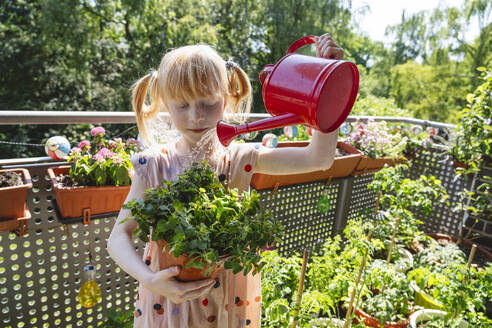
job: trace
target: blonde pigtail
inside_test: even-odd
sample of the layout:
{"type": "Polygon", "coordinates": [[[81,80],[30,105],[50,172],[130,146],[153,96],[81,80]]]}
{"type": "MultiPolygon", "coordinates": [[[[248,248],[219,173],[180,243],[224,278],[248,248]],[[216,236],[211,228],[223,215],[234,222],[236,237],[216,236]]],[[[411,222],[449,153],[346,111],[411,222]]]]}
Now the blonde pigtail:
{"type": "Polygon", "coordinates": [[[132,87],[132,107],[136,115],[138,129],[139,131],[140,137],[145,146],[150,146],[153,142],[149,136],[146,120],[154,117],[159,113],[160,107],[160,102],[158,94],[157,79],[157,73],[151,73],[139,79],[132,87]],[[149,87],[150,84],[150,92],[149,96],[150,100],[150,104],[146,106],[145,101],[149,87]]]}
{"type": "MultiPolygon", "coordinates": [[[[248,75],[237,65],[233,65],[231,68],[231,73],[229,77],[229,95],[233,102],[232,113],[235,114],[247,114],[250,112],[251,102],[252,97],[251,94],[251,86],[248,75]]],[[[247,119],[244,115],[240,121],[244,121],[247,119]]]]}

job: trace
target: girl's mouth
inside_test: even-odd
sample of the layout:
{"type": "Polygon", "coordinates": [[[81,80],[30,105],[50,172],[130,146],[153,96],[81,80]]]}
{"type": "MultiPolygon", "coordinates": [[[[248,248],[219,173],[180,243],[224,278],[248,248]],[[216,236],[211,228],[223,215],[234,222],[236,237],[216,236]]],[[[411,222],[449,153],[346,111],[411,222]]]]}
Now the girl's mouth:
{"type": "Polygon", "coordinates": [[[196,133],[201,133],[207,130],[206,128],[202,129],[187,129],[190,131],[196,133]]]}

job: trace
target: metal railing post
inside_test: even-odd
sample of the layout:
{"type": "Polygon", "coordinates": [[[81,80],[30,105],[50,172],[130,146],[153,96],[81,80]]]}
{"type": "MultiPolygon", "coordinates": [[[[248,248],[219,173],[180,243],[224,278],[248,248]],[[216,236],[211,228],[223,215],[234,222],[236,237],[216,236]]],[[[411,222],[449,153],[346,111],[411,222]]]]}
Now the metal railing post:
{"type": "Polygon", "coordinates": [[[343,179],[340,184],[338,191],[336,207],[335,212],[335,217],[334,224],[332,232],[332,237],[341,232],[346,223],[349,211],[351,196],[352,198],[352,193],[353,185],[355,177],[351,175],[348,177],[343,179]]]}

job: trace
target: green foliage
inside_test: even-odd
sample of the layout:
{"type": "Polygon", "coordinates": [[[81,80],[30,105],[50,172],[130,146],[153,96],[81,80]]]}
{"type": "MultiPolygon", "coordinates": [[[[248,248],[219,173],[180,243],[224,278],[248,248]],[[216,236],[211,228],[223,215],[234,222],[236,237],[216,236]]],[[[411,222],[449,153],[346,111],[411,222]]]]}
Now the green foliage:
{"type": "Polygon", "coordinates": [[[176,257],[185,254],[192,259],[187,266],[199,268],[203,268],[205,262],[211,264],[219,261],[220,256],[229,256],[223,267],[230,269],[235,273],[242,271],[245,275],[253,269],[256,274],[264,265],[260,260],[259,252],[267,246],[280,241],[282,227],[262,205],[256,191],[244,192],[241,196],[236,189],[227,190],[219,181],[211,167],[204,161],[199,165],[195,162],[192,167],[179,176],[177,181],[163,181],[163,186],[146,190],[144,199],[135,199],[125,204],[122,208],[129,209],[139,227],[134,232],[145,242],[152,226],[152,241],[164,239],[167,243],[166,247],[176,257]]]}
{"type": "Polygon", "coordinates": [[[267,327],[284,327],[288,325],[292,317],[291,304],[295,303],[295,298],[301,269],[302,259],[297,254],[288,258],[279,256],[276,251],[264,251],[261,255],[264,265],[261,272],[262,294],[262,312],[261,325],[267,327]]]}
{"type": "Polygon", "coordinates": [[[414,216],[411,210],[415,208],[421,209],[426,215],[432,211],[433,201],[437,201],[448,204],[447,200],[448,196],[440,181],[433,176],[429,177],[422,175],[416,181],[405,177],[408,166],[404,165],[399,165],[392,167],[386,167],[375,174],[373,182],[367,187],[374,192],[381,192],[380,204],[383,208],[388,207],[395,216],[401,215],[403,219],[412,219],[414,216]]]}
{"type": "Polygon", "coordinates": [[[405,320],[411,312],[413,305],[413,290],[410,286],[409,282],[404,274],[397,271],[392,265],[388,265],[387,261],[378,260],[374,260],[366,272],[365,281],[371,293],[371,294],[364,299],[362,303],[362,308],[368,313],[378,319],[382,326],[388,321],[398,321],[405,320]]]}
{"type": "Polygon", "coordinates": [[[140,143],[134,139],[128,139],[125,143],[120,137],[113,140],[108,140],[104,139],[105,131],[102,127],[97,127],[91,130],[92,137],[91,141],[84,140],[80,142],[78,147],[74,147],[71,151],[68,161],[71,165],[69,173],[71,179],[76,185],[85,186],[125,186],[131,183],[129,172],[133,167],[130,161],[130,156],[140,149],[140,143]]]}
{"type": "Polygon", "coordinates": [[[407,117],[411,117],[411,112],[406,109],[398,108],[394,100],[390,98],[377,97],[372,95],[368,95],[367,97],[363,98],[359,97],[355,103],[350,115],[363,116],[384,116],[407,117]]]}
{"type": "Polygon", "coordinates": [[[133,327],[133,323],[134,313],[131,311],[122,313],[110,308],[107,313],[107,320],[99,327],[104,328],[131,328],[133,327]]]}
{"type": "Polygon", "coordinates": [[[454,160],[464,163],[469,166],[472,171],[467,171],[466,173],[472,172],[478,169],[483,158],[490,155],[492,140],[492,129],[491,122],[492,116],[491,112],[492,108],[492,71],[481,68],[483,83],[477,87],[473,94],[468,94],[466,98],[468,103],[466,107],[458,115],[458,124],[456,128],[454,141],[450,153],[454,160]]]}

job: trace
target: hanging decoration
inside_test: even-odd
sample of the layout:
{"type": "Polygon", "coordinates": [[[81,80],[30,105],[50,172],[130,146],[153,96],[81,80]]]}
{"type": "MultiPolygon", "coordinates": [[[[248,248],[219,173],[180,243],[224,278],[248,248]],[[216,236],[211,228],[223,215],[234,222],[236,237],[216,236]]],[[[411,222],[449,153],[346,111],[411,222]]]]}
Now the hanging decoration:
{"type": "Polygon", "coordinates": [[[258,131],[254,131],[243,135],[244,137],[244,139],[249,140],[253,140],[257,137],[258,133],[258,131]]]}
{"type": "Polygon", "coordinates": [[[330,200],[328,196],[329,192],[325,189],[323,192],[323,194],[319,200],[317,204],[317,208],[319,212],[324,213],[328,212],[331,208],[331,204],[330,200]]]}
{"type": "Polygon", "coordinates": [[[101,301],[101,292],[96,280],[96,266],[92,263],[93,259],[92,252],[93,248],[92,241],[92,231],[91,226],[89,221],[88,229],[89,233],[89,264],[84,267],[84,272],[85,280],[82,286],[79,291],[78,296],[79,303],[86,308],[94,307],[98,303],[101,301]]]}
{"type": "Polygon", "coordinates": [[[289,139],[295,138],[298,134],[298,127],[296,126],[285,126],[283,130],[285,137],[289,139]]]}
{"type": "Polygon", "coordinates": [[[266,147],[273,148],[277,147],[278,143],[278,139],[276,135],[271,133],[268,133],[264,135],[262,139],[262,145],[266,147]]]}
{"type": "Polygon", "coordinates": [[[61,136],[55,136],[48,139],[45,144],[45,151],[47,155],[54,159],[58,160],[62,159],[64,160],[68,159],[68,156],[70,152],[71,148],[69,141],[65,137],[61,136]]]}

